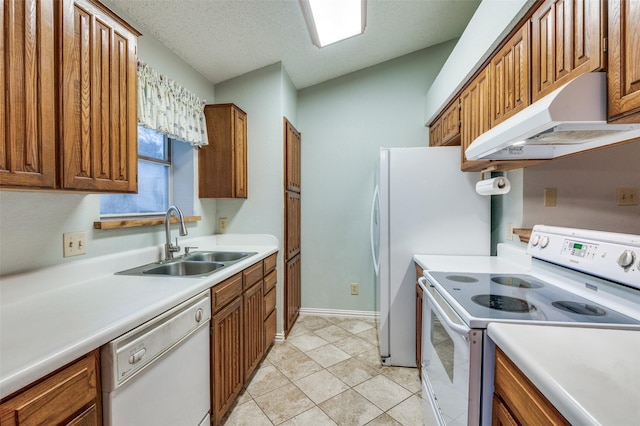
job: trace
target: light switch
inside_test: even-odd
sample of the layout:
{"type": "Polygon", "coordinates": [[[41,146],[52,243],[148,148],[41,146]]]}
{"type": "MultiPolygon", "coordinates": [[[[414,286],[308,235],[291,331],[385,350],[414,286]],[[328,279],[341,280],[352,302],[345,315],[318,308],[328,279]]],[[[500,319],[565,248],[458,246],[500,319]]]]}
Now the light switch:
{"type": "Polygon", "coordinates": [[[82,255],[86,254],[86,232],[71,232],[69,233],[63,233],[63,256],[68,257],[82,255]]]}
{"type": "Polygon", "coordinates": [[[220,233],[225,233],[227,232],[228,224],[228,219],[226,218],[219,218],[219,229],[220,233]]]}
{"type": "Polygon", "coordinates": [[[618,187],[617,190],[617,206],[634,206],[638,205],[638,187],[618,187]]]}
{"type": "Polygon", "coordinates": [[[544,206],[556,206],[556,188],[545,188],[544,191],[544,206]]]}

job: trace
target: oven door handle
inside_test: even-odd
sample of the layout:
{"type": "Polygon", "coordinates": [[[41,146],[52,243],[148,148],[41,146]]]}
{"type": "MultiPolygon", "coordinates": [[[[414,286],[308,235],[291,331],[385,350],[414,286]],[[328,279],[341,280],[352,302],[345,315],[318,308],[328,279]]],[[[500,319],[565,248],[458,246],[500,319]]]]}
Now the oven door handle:
{"type": "Polygon", "coordinates": [[[425,288],[424,294],[433,306],[434,310],[438,313],[444,322],[456,333],[460,335],[465,338],[468,338],[470,329],[465,326],[458,324],[454,323],[449,316],[434,298],[430,291],[428,291],[428,286],[430,286],[425,277],[421,277],[417,280],[421,286],[425,288]]]}

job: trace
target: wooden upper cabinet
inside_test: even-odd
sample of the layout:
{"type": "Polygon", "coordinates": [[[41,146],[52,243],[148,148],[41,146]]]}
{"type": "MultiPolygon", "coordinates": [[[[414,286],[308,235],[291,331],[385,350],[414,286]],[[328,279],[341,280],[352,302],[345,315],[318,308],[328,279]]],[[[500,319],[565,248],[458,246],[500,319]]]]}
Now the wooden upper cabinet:
{"type": "Polygon", "coordinates": [[[474,161],[466,160],[465,151],[468,147],[478,136],[490,129],[490,109],[489,90],[490,86],[489,82],[490,68],[486,66],[463,91],[460,96],[461,136],[461,157],[462,155],[461,168],[464,171],[479,171],[486,167],[490,162],[486,160],[474,161]]]}
{"type": "Polygon", "coordinates": [[[460,101],[457,97],[442,113],[429,127],[429,146],[454,146],[460,144],[460,101]]]}
{"type": "Polygon", "coordinates": [[[497,53],[491,61],[490,69],[491,89],[491,128],[520,111],[530,104],[529,77],[529,22],[526,22],[497,53]]]}
{"type": "Polygon", "coordinates": [[[606,32],[604,14],[605,7],[602,0],[546,0],[533,14],[531,19],[532,27],[532,97],[534,102],[582,73],[600,70],[605,68],[604,39],[606,32]]]}
{"type": "Polygon", "coordinates": [[[62,49],[60,71],[62,82],[60,93],[61,129],[60,171],[62,188],[102,192],[137,192],[137,37],[139,33],[99,3],[88,0],[63,0],[61,4],[61,36],[62,49]]]}
{"type": "Polygon", "coordinates": [[[300,193],[301,183],[301,135],[285,117],[284,122],[285,141],[286,151],[285,153],[286,157],[285,161],[286,167],[285,180],[286,178],[286,190],[300,193]]]}
{"type": "Polygon", "coordinates": [[[5,186],[43,188],[55,188],[55,151],[56,131],[55,108],[55,68],[54,5],[53,0],[28,0],[4,1],[0,6],[3,31],[0,37],[0,83],[2,87],[0,95],[3,99],[0,119],[0,185],[5,186]]]}
{"type": "Polygon", "coordinates": [[[439,116],[429,127],[429,146],[434,147],[442,145],[442,121],[439,116]]]}
{"type": "Polygon", "coordinates": [[[209,145],[202,147],[199,151],[199,198],[247,198],[248,194],[247,171],[247,114],[235,105],[231,104],[206,105],[204,110],[207,128],[209,145]]]}
{"type": "Polygon", "coordinates": [[[608,119],[620,122],[640,122],[640,3],[636,0],[608,0],[608,24],[609,28],[608,57],[608,119]]]}

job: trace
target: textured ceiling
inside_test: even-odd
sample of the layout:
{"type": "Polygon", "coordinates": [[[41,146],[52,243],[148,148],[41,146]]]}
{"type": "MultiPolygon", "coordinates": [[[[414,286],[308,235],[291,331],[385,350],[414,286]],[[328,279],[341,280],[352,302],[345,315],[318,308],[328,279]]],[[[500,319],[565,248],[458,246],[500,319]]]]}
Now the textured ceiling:
{"type": "Polygon", "coordinates": [[[367,24],[364,34],[320,49],[312,44],[297,0],[106,0],[133,18],[141,31],[153,35],[214,84],[280,61],[282,62],[297,90],[458,37],[462,32],[479,4],[479,0],[367,0],[367,24]]]}

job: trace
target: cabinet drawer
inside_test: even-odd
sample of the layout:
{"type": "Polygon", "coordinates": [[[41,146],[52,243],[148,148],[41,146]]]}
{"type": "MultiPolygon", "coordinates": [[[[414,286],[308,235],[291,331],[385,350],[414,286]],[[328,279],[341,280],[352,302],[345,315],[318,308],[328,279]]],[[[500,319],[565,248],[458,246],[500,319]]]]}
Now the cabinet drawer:
{"type": "Polygon", "coordinates": [[[243,291],[251,287],[263,278],[263,264],[264,263],[260,262],[244,270],[242,274],[244,278],[243,291]]]}
{"type": "Polygon", "coordinates": [[[267,274],[276,268],[277,254],[278,253],[275,253],[264,259],[264,274],[267,274]]]}
{"type": "Polygon", "coordinates": [[[264,322],[264,326],[265,340],[264,338],[265,351],[270,347],[274,340],[276,335],[276,310],[274,309],[267,317],[264,322]]]}
{"type": "Polygon", "coordinates": [[[268,317],[271,312],[275,309],[276,303],[276,292],[275,288],[264,294],[264,311],[265,317],[268,317]]]}
{"type": "Polygon", "coordinates": [[[277,272],[278,271],[274,270],[272,272],[265,276],[264,283],[264,289],[265,293],[270,291],[271,289],[275,288],[277,280],[277,272]]]}
{"type": "Polygon", "coordinates": [[[29,424],[37,425],[44,424],[59,424],[82,413],[87,407],[94,405],[98,394],[97,355],[95,352],[79,360],[30,388],[24,391],[0,405],[0,423],[7,426],[29,424]]]}
{"type": "Polygon", "coordinates": [[[212,312],[216,312],[228,304],[242,293],[242,287],[243,277],[242,273],[239,273],[212,287],[211,291],[212,303],[212,312]]]}

